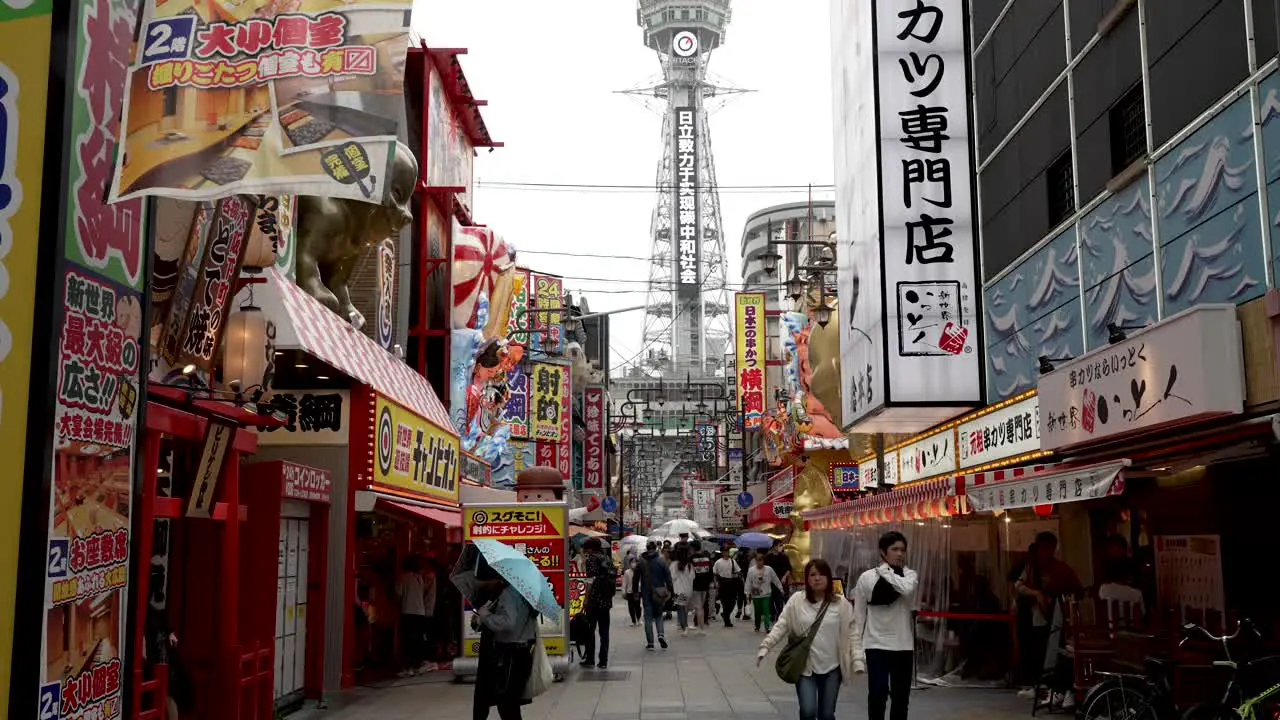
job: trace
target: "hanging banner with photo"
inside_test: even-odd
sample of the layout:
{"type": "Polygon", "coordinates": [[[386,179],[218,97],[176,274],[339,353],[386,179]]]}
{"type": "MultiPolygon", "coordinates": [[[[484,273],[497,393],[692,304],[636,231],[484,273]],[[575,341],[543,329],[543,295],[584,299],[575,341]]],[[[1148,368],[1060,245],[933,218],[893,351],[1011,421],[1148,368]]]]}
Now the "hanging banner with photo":
{"type": "Polygon", "coordinates": [[[208,200],[240,193],[317,195],[381,202],[403,111],[403,87],[411,0],[293,0],[144,0],[139,34],[129,66],[123,114],[111,201],[149,195],[208,200]]]}
{"type": "Polygon", "coordinates": [[[43,618],[16,616],[19,627],[42,622],[38,688],[15,688],[15,692],[38,702],[39,717],[63,718],[118,717],[128,676],[125,652],[131,517],[139,409],[145,391],[140,388],[146,354],[142,339],[145,207],[139,200],[104,205],[103,192],[108,180],[119,107],[108,99],[121,97],[137,4],[119,0],[75,0],[67,17],[70,52],[54,59],[51,73],[71,80],[62,152],[67,164],[49,172],[66,172],[60,234],[46,240],[60,243],[52,306],[38,316],[34,338],[48,338],[52,383],[43,397],[52,400],[47,485],[32,477],[26,489],[49,488],[43,567],[45,576],[43,618]]]}

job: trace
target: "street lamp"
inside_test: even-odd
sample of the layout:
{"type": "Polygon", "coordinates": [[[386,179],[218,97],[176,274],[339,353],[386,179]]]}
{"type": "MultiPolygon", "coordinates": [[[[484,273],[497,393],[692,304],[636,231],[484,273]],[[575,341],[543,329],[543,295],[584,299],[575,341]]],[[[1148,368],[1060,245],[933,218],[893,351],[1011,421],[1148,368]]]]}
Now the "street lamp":
{"type": "Polygon", "coordinates": [[[781,259],[781,255],[771,249],[758,257],[763,264],[763,268],[767,275],[771,276],[775,274],[777,270],[778,264],[781,259]]]}
{"type": "Polygon", "coordinates": [[[798,300],[803,295],[805,283],[797,274],[786,282],[787,295],[794,301],[798,300]]]}
{"type": "Polygon", "coordinates": [[[830,321],[831,310],[824,298],[817,306],[815,310],[815,319],[820,327],[825,328],[830,321]]]}

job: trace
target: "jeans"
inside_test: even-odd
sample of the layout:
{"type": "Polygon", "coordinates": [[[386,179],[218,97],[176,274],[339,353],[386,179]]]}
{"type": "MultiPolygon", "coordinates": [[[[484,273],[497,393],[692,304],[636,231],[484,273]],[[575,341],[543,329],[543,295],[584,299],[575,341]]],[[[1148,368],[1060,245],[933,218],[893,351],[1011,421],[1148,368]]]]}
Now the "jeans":
{"type": "Polygon", "coordinates": [[[675,607],[679,627],[683,631],[688,629],[688,622],[689,608],[687,604],[677,604],[675,607]]]}
{"type": "Polygon", "coordinates": [[[842,677],[841,671],[838,667],[826,673],[801,676],[796,686],[797,695],[799,700],[799,720],[834,720],[837,700],[842,677]]]}
{"type": "Polygon", "coordinates": [[[656,624],[657,638],[665,638],[664,627],[663,612],[662,608],[657,606],[651,598],[645,598],[643,602],[644,616],[644,624],[646,640],[648,646],[652,647],[654,643],[654,627],[656,624]]]}
{"type": "Polygon", "coordinates": [[[910,690],[913,679],[914,665],[914,653],[910,651],[892,651],[869,649],[865,651],[869,690],[868,701],[868,712],[869,720],[885,720],[886,705],[891,701],[890,720],[907,720],[910,690]]]}
{"type": "Polygon", "coordinates": [[[599,636],[599,665],[603,666],[607,664],[610,644],[610,611],[607,607],[587,614],[588,632],[584,662],[595,662],[596,636],[598,630],[599,636]]]}
{"type": "Polygon", "coordinates": [[[768,596],[753,598],[754,622],[754,626],[755,630],[759,630],[763,621],[763,625],[766,630],[770,630],[772,625],[771,606],[772,599],[768,596]]]}

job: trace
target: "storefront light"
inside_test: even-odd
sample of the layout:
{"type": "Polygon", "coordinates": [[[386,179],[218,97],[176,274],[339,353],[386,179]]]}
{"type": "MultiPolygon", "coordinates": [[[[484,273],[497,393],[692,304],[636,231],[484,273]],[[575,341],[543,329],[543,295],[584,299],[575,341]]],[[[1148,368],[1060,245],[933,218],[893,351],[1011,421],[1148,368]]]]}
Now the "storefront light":
{"type": "Polygon", "coordinates": [[[255,388],[267,392],[273,375],[274,347],[272,340],[274,329],[271,322],[258,307],[246,304],[229,316],[224,336],[223,383],[230,388],[234,383],[242,392],[255,388]]]}

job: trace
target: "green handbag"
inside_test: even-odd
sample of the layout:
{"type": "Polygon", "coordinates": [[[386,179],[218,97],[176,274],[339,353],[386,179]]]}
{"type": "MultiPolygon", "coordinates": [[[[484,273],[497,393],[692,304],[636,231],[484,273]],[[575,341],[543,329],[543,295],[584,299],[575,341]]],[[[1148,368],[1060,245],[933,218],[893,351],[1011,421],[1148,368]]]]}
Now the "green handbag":
{"type": "Polygon", "coordinates": [[[804,672],[808,661],[812,643],[828,609],[831,601],[826,601],[822,606],[815,620],[806,633],[799,636],[790,636],[786,644],[779,654],[775,664],[775,670],[780,679],[789,684],[796,684],[804,672]]]}

